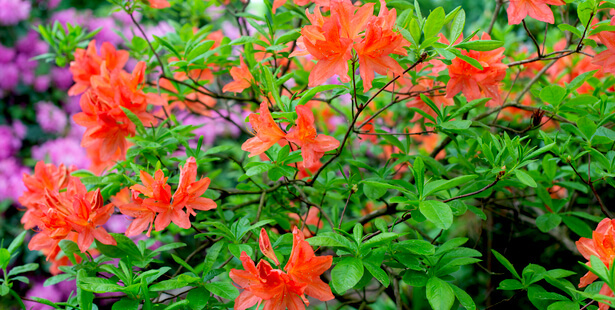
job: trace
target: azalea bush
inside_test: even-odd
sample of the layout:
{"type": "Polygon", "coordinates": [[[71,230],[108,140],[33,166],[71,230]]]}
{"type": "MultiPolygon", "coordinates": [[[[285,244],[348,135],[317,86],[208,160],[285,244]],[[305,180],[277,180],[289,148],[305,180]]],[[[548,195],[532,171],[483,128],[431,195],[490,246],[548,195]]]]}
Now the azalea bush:
{"type": "Polygon", "coordinates": [[[330,309],[449,309],[466,308],[608,309],[615,300],[615,222],[612,218],[615,163],[612,90],[615,84],[615,0],[497,0],[483,5],[484,15],[477,15],[474,1],[461,5],[433,1],[267,0],[263,2],[223,1],[112,0],[100,10],[118,13],[116,22],[93,29],[88,18],[37,24],[36,36],[46,44],[34,59],[70,72],[72,84],[61,94],[79,101],[70,126],[81,129],[79,147],[88,161],[79,166],[71,162],[72,150],[63,147],[57,160],[32,160],[32,171],[24,171],[15,209],[24,230],[0,243],[0,292],[2,307],[72,309],[330,309]],[[43,290],[62,287],[68,296],[39,297],[29,291],[30,277],[44,277],[43,290]],[[104,30],[119,36],[111,41],[100,35],[104,30]]]}

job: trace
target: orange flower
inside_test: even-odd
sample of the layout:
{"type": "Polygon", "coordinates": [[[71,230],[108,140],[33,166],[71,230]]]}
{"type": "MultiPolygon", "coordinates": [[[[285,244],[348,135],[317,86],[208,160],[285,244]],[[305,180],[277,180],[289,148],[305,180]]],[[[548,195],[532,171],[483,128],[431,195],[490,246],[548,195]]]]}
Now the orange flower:
{"type": "Polygon", "coordinates": [[[97,55],[96,41],[92,40],[89,44],[86,50],[80,48],[76,49],[74,56],[75,60],[70,63],[70,70],[73,75],[75,83],[68,91],[68,95],[73,96],[83,93],[91,86],[91,77],[101,74],[101,66],[104,62],[106,67],[110,70],[119,69],[123,68],[129,57],[128,51],[118,50],[116,51],[112,44],[108,42],[103,42],[101,50],[101,56],[97,55]]]}
{"type": "Polygon", "coordinates": [[[120,159],[124,158],[128,143],[126,138],[135,134],[136,127],[120,107],[126,108],[135,114],[145,124],[157,124],[156,119],[146,111],[148,104],[161,105],[165,103],[160,96],[149,93],[144,93],[140,85],[144,82],[145,68],[145,62],[139,62],[131,74],[121,70],[110,71],[101,65],[101,75],[91,77],[92,88],[82,96],[80,104],[83,111],[72,116],[76,123],[87,128],[82,140],[82,147],[98,149],[99,159],[104,162],[113,159],[120,159]]]}
{"type": "MultiPolygon", "coordinates": [[[[448,66],[450,78],[446,88],[447,98],[452,98],[462,91],[468,101],[479,99],[483,97],[491,97],[490,103],[496,103],[501,100],[499,90],[500,82],[505,78],[507,66],[500,61],[504,58],[504,47],[489,51],[463,51],[462,54],[475,59],[482,65],[483,69],[482,71],[459,58],[452,59],[452,64],[448,66]]],[[[490,40],[489,34],[483,33],[481,40],[490,40]]],[[[473,40],[478,39],[476,36],[473,40]]]]}
{"type": "MultiPolygon", "coordinates": [[[[353,40],[347,35],[356,31],[354,27],[343,29],[344,25],[353,20],[354,7],[350,4],[352,8],[352,12],[344,12],[345,7],[340,5],[339,1],[332,1],[332,16],[325,20],[320,13],[319,7],[316,8],[314,15],[308,15],[313,24],[312,26],[307,26],[302,29],[302,38],[301,42],[307,52],[313,56],[317,61],[316,65],[309,76],[309,86],[312,87],[323,83],[332,76],[337,74],[342,82],[346,83],[350,81],[348,74],[348,62],[352,57],[351,50],[353,40]],[[344,23],[340,23],[339,13],[345,13],[341,19],[344,23]]],[[[306,53],[296,53],[295,55],[300,55],[306,53]]]]}
{"type": "MultiPolygon", "coordinates": [[[[585,259],[589,260],[591,256],[597,256],[605,265],[608,269],[612,268],[611,264],[615,258],[615,219],[604,218],[598,225],[592,235],[592,239],[582,238],[576,242],[577,248],[585,259]]],[[[585,287],[599,278],[591,272],[587,272],[581,279],[579,284],[579,288],[585,287]]],[[[614,294],[605,283],[600,293],[600,294],[612,296],[614,294]]],[[[600,309],[610,309],[607,304],[600,303],[600,309]]],[[[589,261],[586,265],[590,266],[589,261]]]]}
{"type": "Polygon", "coordinates": [[[510,4],[507,10],[509,25],[520,24],[525,17],[529,15],[531,17],[538,20],[552,24],[554,23],[554,17],[553,13],[548,5],[554,5],[558,6],[567,4],[561,0],[510,0],[510,4]]]}
{"type": "Polygon", "coordinates": [[[286,136],[287,140],[301,147],[304,167],[311,170],[316,166],[325,152],[333,150],[340,146],[340,142],[333,137],[320,134],[317,134],[314,124],[314,116],[312,112],[308,107],[300,105],[296,107],[298,118],[295,126],[291,128],[286,136]]]}
{"type": "Polygon", "coordinates": [[[132,185],[132,202],[119,206],[121,213],[135,218],[126,231],[126,236],[133,236],[139,234],[149,227],[147,235],[149,236],[153,223],[157,231],[163,230],[172,222],[182,228],[187,229],[191,227],[189,216],[197,214],[193,210],[208,210],[218,207],[212,199],[201,197],[209,187],[210,179],[206,178],[196,181],[197,173],[196,160],[191,156],[180,170],[180,178],[178,187],[171,197],[171,186],[167,184],[168,177],[165,177],[162,170],[155,171],[154,177],[144,171],[139,172],[142,184],[132,185]],[[139,198],[139,194],[143,194],[145,199],[139,198]]]}
{"type": "Polygon", "coordinates": [[[367,23],[367,28],[364,39],[359,43],[355,43],[354,47],[357,52],[359,63],[360,74],[363,80],[364,91],[371,89],[374,76],[374,71],[385,76],[389,71],[397,75],[402,75],[404,70],[397,62],[388,55],[392,54],[407,55],[407,51],[403,47],[409,45],[409,42],[404,39],[401,34],[393,31],[392,29],[396,21],[396,10],[394,9],[389,12],[384,1],[381,0],[381,9],[378,17],[374,17],[371,21],[367,23]]]}
{"type": "Polygon", "coordinates": [[[170,3],[166,0],[147,0],[149,4],[150,7],[157,9],[162,9],[170,7],[170,3]]]}
{"type": "Polygon", "coordinates": [[[261,230],[259,238],[259,247],[262,253],[268,258],[273,261],[276,266],[280,264],[276,256],[268,236],[264,228],[261,228],[261,230]]]}
{"type": "Polygon", "coordinates": [[[78,234],[78,238],[77,243],[81,252],[85,252],[90,246],[95,239],[104,244],[111,245],[116,245],[116,242],[103,226],[110,217],[113,212],[113,204],[103,205],[103,199],[99,189],[93,192],[88,192],[83,184],[77,179],[72,179],[67,191],[72,194],[74,190],[72,205],[72,213],[66,217],[66,220],[78,234]]]}
{"type": "MultiPolygon", "coordinates": [[[[243,251],[240,257],[244,270],[232,269],[229,276],[244,290],[235,301],[235,310],[243,310],[255,305],[259,306],[264,300],[264,309],[291,309],[304,310],[309,301],[303,296],[306,294],[322,301],[330,300],[334,298],[328,285],[320,279],[320,275],[330,268],[332,261],[332,256],[316,257],[310,245],[305,241],[302,233],[295,228],[293,232],[293,246],[290,258],[285,268],[286,272],[278,269],[273,269],[268,262],[262,260],[255,266],[251,258],[243,251]]],[[[261,232],[261,238],[268,238],[266,233],[261,232]]]]}
{"type": "Polygon", "coordinates": [[[234,81],[227,84],[223,87],[223,92],[241,92],[245,89],[250,87],[254,79],[248,67],[245,63],[242,56],[240,56],[240,67],[234,67],[230,69],[230,73],[234,81]]]}
{"type": "Polygon", "coordinates": [[[242,146],[242,150],[250,152],[249,157],[260,155],[270,148],[280,140],[285,138],[286,134],[278,126],[273,119],[269,111],[268,106],[266,101],[263,101],[257,112],[260,114],[253,113],[249,115],[249,120],[255,133],[255,137],[248,139],[242,146]]]}
{"type": "Polygon", "coordinates": [[[604,71],[610,73],[615,74],[615,32],[610,31],[608,32],[599,32],[598,36],[603,44],[608,48],[594,57],[592,64],[598,65],[602,67],[604,71]]]}
{"type": "Polygon", "coordinates": [[[196,182],[197,172],[197,165],[194,156],[187,159],[185,166],[180,169],[180,174],[179,185],[172,198],[173,202],[174,208],[181,208],[186,207],[188,214],[196,215],[193,209],[205,211],[213,209],[217,207],[216,203],[212,199],[201,197],[208,188],[211,181],[207,176],[196,182]]]}
{"type": "Polygon", "coordinates": [[[305,294],[321,301],[325,301],[333,299],[334,297],[329,286],[320,279],[320,275],[330,268],[332,263],[332,256],[315,256],[313,249],[305,239],[303,233],[295,227],[293,231],[293,245],[290,257],[285,267],[285,269],[293,281],[307,284],[305,290],[305,294]]]}
{"type": "Polygon", "coordinates": [[[18,200],[20,204],[26,207],[26,212],[22,217],[21,222],[27,230],[35,227],[41,222],[37,219],[41,212],[41,203],[44,199],[46,190],[57,192],[67,187],[71,178],[70,173],[77,169],[74,167],[67,168],[62,164],[57,167],[52,164],[47,164],[43,161],[39,161],[35,166],[34,175],[23,174],[23,182],[26,188],[22,195],[18,200]]]}

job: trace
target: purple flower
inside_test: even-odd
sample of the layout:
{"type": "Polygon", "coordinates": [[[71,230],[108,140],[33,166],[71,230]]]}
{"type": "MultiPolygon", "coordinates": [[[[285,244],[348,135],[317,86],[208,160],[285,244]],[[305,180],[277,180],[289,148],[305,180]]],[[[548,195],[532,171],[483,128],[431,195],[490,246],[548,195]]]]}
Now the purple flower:
{"type": "Polygon", "coordinates": [[[162,21],[157,25],[153,27],[149,27],[145,29],[146,34],[148,38],[153,38],[154,35],[159,37],[163,37],[165,35],[170,32],[175,32],[175,30],[171,25],[164,21],[162,21]]]}
{"type": "Polygon", "coordinates": [[[2,46],[4,45],[0,44],[0,63],[7,63],[11,62],[15,55],[15,51],[13,48],[2,46]]]}
{"type": "Polygon", "coordinates": [[[76,9],[71,8],[66,10],[65,10],[54,13],[51,18],[50,23],[52,23],[56,21],[65,26],[67,23],[71,23],[72,26],[76,24],[83,25],[87,19],[83,15],[78,13],[76,9]]]}
{"type": "MultiPolygon", "coordinates": [[[[193,125],[197,126],[202,125],[192,132],[197,136],[190,142],[191,147],[196,147],[198,141],[201,135],[203,137],[203,143],[207,145],[213,145],[217,137],[222,136],[227,136],[236,137],[240,134],[240,130],[235,125],[216,114],[210,117],[192,114],[187,114],[183,119],[183,125],[193,125]]],[[[242,118],[234,113],[232,113],[231,118],[236,124],[240,124],[242,122],[242,118]]],[[[220,111],[220,113],[225,116],[228,114],[225,110],[220,111]]]]}
{"type": "Polygon", "coordinates": [[[64,90],[68,90],[73,84],[73,79],[72,74],[69,69],[68,67],[64,68],[58,67],[53,67],[51,70],[51,77],[54,84],[57,88],[64,90]]]}
{"type": "Polygon", "coordinates": [[[11,157],[1,160],[0,161],[0,202],[9,199],[16,201],[22,194],[25,189],[22,179],[23,173],[31,173],[28,169],[20,165],[16,159],[11,157]]]}
{"type": "Polygon", "coordinates": [[[0,0],[0,25],[14,25],[21,21],[26,19],[29,17],[30,9],[30,4],[28,1],[16,0],[0,0]]]}
{"type": "Polygon", "coordinates": [[[65,112],[61,109],[53,104],[49,102],[40,102],[36,104],[37,113],[36,117],[38,122],[40,126],[45,132],[58,134],[63,133],[65,129],[68,122],[67,116],[65,112]]]}
{"type": "MultiPolygon", "coordinates": [[[[46,53],[48,50],[48,45],[44,41],[40,40],[40,36],[35,30],[30,30],[25,37],[22,37],[17,43],[15,47],[19,53],[24,54],[27,59],[31,58],[31,57],[46,53]]],[[[35,65],[36,68],[36,62],[32,61],[35,65]]]]}
{"type": "Polygon", "coordinates": [[[17,120],[16,119],[13,123],[12,128],[15,136],[20,139],[23,140],[25,137],[27,133],[27,128],[21,121],[17,120]]]}
{"type": "Polygon", "coordinates": [[[40,75],[42,76],[37,76],[34,81],[33,88],[38,92],[42,92],[46,91],[49,87],[50,85],[51,79],[49,75],[40,75]]]}
{"type": "Polygon", "coordinates": [[[80,102],[81,96],[82,95],[78,95],[76,96],[69,96],[65,102],[63,107],[66,112],[71,115],[76,113],[81,112],[80,102]]]}
{"type": "Polygon", "coordinates": [[[12,128],[5,125],[0,125],[0,160],[6,159],[10,157],[14,154],[20,149],[21,145],[21,140],[17,137],[15,135],[12,128]]]}
{"type": "Polygon", "coordinates": [[[102,28],[100,32],[96,34],[95,38],[100,46],[104,42],[109,42],[116,46],[124,41],[117,33],[112,30],[117,28],[117,26],[114,19],[109,17],[104,18],[91,18],[87,26],[90,31],[92,31],[100,27],[102,28]]]}
{"type": "Polygon", "coordinates": [[[32,158],[38,160],[42,160],[50,162],[56,165],[64,164],[64,165],[69,166],[73,165],[80,169],[84,169],[89,167],[90,163],[85,150],[80,144],[80,140],[69,138],[60,138],[55,140],[51,140],[46,142],[40,146],[34,146],[32,149],[32,158]]]}
{"type": "Polygon", "coordinates": [[[14,89],[17,85],[19,81],[19,70],[17,65],[10,63],[0,65],[0,90],[10,90],[14,89]]]}

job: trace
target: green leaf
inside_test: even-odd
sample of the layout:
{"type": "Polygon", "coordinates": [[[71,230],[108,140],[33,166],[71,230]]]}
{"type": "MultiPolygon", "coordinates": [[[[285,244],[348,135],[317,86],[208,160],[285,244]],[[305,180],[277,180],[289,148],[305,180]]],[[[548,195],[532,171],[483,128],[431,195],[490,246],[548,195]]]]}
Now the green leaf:
{"type": "Polygon", "coordinates": [[[65,273],[63,273],[46,279],[43,285],[45,287],[53,285],[61,282],[73,277],[73,275],[65,273]]]}
{"type": "Polygon", "coordinates": [[[450,36],[449,41],[452,44],[458,40],[464,29],[466,16],[465,12],[462,8],[455,17],[455,18],[452,23],[451,30],[450,35],[451,33],[451,38],[450,36]]]}
{"type": "Polygon", "coordinates": [[[505,279],[499,283],[498,289],[501,290],[519,290],[524,288],[523,284],[518,280],[514,279],[505,279]]]}
{"type": "Polygon", "coordinates": [[[422,287],[426,286],[428,279],[428,275],[424,272],[407,269],[403,274],[402,278],[404,282],[413,287],[422,287]]]}
{"type": "Polygon", "coordinates": [[[385,244],[386,244],[400,237],[400,235],[396,233],[389,232],[385,232],[377,235],[364,243],[363,246],[369,248],[371,248],[385,244]]]}
{"type": "Polygon", "coordinates": [[[471,126],[472,122],[473,121],[467,120],[453,120],[455,121],[451,121],[440,124],[440,125],[443,129],[454,130],[463,130],[467,129],[471,126]]]}
{"type": "Polygon", "coordinates": [[[469,294],[468,294],[463,290],[455,285],[449,283],[450,286],[453,290],[455,295],[459,301],[462,306],[466,309],[471,310],[475,310],[476,306],[473,300],[469,294]]]}
{"type": "Polygon", "coordinates": [[[224,242],[222,241],[218,241],[210,247],[208,248],[207,255],[206,255],[203,267],[203,274],[205,274],[211,270],[219,255],[224,244],[224,242]]]}
{"type": "Polygon", "coordinates": [[[14,267],[9,271],[8,275],[9,277],[15,275],[16,275],[27,272],[36,270],[37,269],[39,265],[36,263],[31,263],[21,266],[14,267]]]}
{"type": "Polygon", "coordinates": [[[505,42],[493,40],[473,40],[475,41],[470,41],[464,42],[454,45],[455,48],[462,48],[470,50],[481,51],[489,51],[494,50],[503,46],[505,42]]]}
{"type": "Polygon", "coordinates": [[[592,238],[592,228],[586,223],[580,219],[576,217],[572,216],[562,216],[562,220],[566,226],[570,228],[573,232],[582,237],[588,238],[592,238]]]}
{"type": "Polygon", "coordinates": [[[331,272],[331,277],[332,279],[330,283],[333,289],[339,294],[344,294],[348,290],[355,286],[363,276],[364,272],[364,268],[361,260],[354,257],[346,257],[339,262],[333,269],[331,272]]]}
{"type": "Polygon", "coordinates": [[[423,197],[423,195],[425,183],[424,175],[425,177],[425,167],[423,161],[420,157],[417,157],[414,162],[413,165],[413,172],[415,180],[415,182],[419,196],[423,197]]]}
{"type": "Polygon", "coordinates": [[[432,11],[426,20],[425,25],[423,31],[425,38],[435,37],[443,26],[445,18],[445,12],[442,7],[438,7],[432,11]]]}
{"type": "Polygon", "coordinates": [[[187,294],[186,298],[189,302],[189,305],[191,309],[196,310],[200,310],[204,308],[207,304],[210,297],[210,293],[207,289],[200,287],[199,287],[192,290],[187,294]]]}
{"type": "Polygon", "coordinates": [[[316,236],[311,238],[306,239],[311,246],[328,247],[340,247],[348,249],[352,249],[350,242],[346,239],[338,234],[330,233],[321,233],[316,236]]]}
{"type": "Polygon", "coordinates": [[[6,270],[10,260],[11,256],[11,255],[7,249],[1,248],[0,249],[0,269],[2,269],[6,270]]]}
{"type": "Polygon", "coordinates": [[[297,105],[304,105],[314,97],[317,93],[329,90],[331,90],[339,88],[343,88],[346,86],[342,85],[321,85],[310,89],[302,94],[300,99],[297,103],[297,105]]]}
{"type": "Polygon", "coordinates": [[[516,277],[517,279],[521,280],[521,278],[517,272],[514,267],[503,255],[496,251],[497,250],[492,249],[492,252],[495,257],[506,269],[510,271],[512,275],[516,277]]]}
{"type": "Polygon", "coordinates": [[[583,117],[578,120],[577,121],[577,126],[579,129],[587,139],[588,140],[590,140],[594,134],[595,134],[597,129],[597,125],[586,117],[583,117]]]}
{"type": "Polygon", "coordinates": [[[431,277],[428,281],[426,285],[426,293],[429,303],[434,310],[447,310],[451,309],[454,303],[455,298],[455,294],[453,290],[449,284],[442,280],[436,277],[431,277]]]}
{"type": "Polygon", "coordinates": [[[556,85],[551,85],[542,89],[540,93],[540,97],[542,100],[547,102],[555,106],[559,105],[564,99],[566,95],[566,91],[563,87],[556,85]]]}
{"type": "Polygon", "coordinates": [[[123,298],[113,304],[112,309],[113,310],[137,310],[139,307],[139,301],[133,299],[127,298],[123,298]]]}
{"type": "Polygon", "coordinates": [[[239,292],[237,288],[232,284],[228,282],[211,282],[205,284],[204,287],[213,294],[220,297],[231,300],[235,300],[239,296],[239,292]]]}
{"type": "Polygon", "coordinates": [[[133,241],[129,238],[123,234],[111,233],[109,234],[114,238],[116,242],[116,246],[112,246],[104,244],[96,240],[96,245],[98,250],[103,254],[109,257],[114,258],[123,258],[128,256],[140,262],[143,258],[140,251],[133,241]]]}
{"type": "Polygon", "coordinates": [[[424,192],[425,190],[424,196],[426,197],[438,192],[450,189],[464,184],[468,184],[468,182],[478,177],[478,175],[465,175],[454,178],[450,180],[440,180],[428,183],[425,187],[424,192]]]}
{"type": "Polygon", "coordinates": [[[364,259],[363,261],[363,265],[373,277],[381,283],[384,287],[388,287],[390,283],[389,275],[382,269],[381,270],[380,266],[382,263],[382,259],[377,260],[373,259],[364,259]]]}
{"type": "Polygon", "coordinates": [[[537,184],[533,178],[528,174],[522,170],[515,170],[515,174],[518,179],[524,184],[526,185],[534,188],[537,187],[537,184]]]}
{"type": "Polygon", "coordinates": [[[412,240],[405,240],[397,244],[402,249],[414,254],[421,255],[435,255],[435,246],[429,242],[423,240],[416,239],[412,240]]]}
{"type": "Polygon", "coordinates": [[[178,264],[182,266],[193,273],[196,274],[196,273],[193,267],[188,264],[181,258],[173,254],[171,254],[172,257],[174,261],[178,263],[178,264]]]}
{"type": "Polygon", "coordinates": [[[7,249],[10,254],[15,254],[15,252],[23,243],[27,231],[23,231],[16,237],[15,238],[8,247],[7,249]]]}
{"type": "Polygon", "coordinates": [[[536,224],[539,229],[540,230],[545,233],[555,228],[560,224],[562,220],[560,216],[556,214],[550,213],[545,213],[537,218],[536,220],[536,224]]]}
{"type": "Polygon", "coordinates": [[[437,227],[441,229],[449,229],[453,222],[453,216],[451,208],[446,204],[440,201],[432,200],[428,200],[426,201],[422,201],[419,206],[419,209],[422,214],[437,227]]]}

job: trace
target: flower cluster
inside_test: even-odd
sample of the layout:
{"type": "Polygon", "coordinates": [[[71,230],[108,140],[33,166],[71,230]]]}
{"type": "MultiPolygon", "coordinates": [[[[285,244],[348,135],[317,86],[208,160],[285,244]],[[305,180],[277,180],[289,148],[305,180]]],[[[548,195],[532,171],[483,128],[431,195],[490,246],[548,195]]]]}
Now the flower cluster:
{"type": "Polygon", "coordinates": [[[109,43],[103,43],[100,56],[97,52],[95,41],[91,41],[86,50],[78,49],[75,53],[75,60],[69,65],[76,84],[69,91],[69,95],[77,95],[85,92],[80,99],[81,112],[72,117],[77,124],[86,128],[81,144],[86,148],[93,165],[92,170],[99,173],[114,161],[125,158],[126,151],[128,147],[127,137],[136,135],[136,126],[125,113],[123,109],[127,109],[137,116],[145,124],[157,124],[156,120],[147,110],[149,104],[162,105],[166,102],[158,95],[150,93],[144,93],[142,85],[145,77],[145,62],[139,62],[135,67],[132,74],[122,70],[128,58],[128,51],[118,51],[109,43]]]}
{"type": "Polygon", "coordinates": [[[210,179],[205,177],[197,181],[197,165],[194,157],[189,157],[180,171],[179,183],[175,192],[171,195],[171,186],[167,183],[168,177],[165,177],[162,170],[157,170],[153,177],[145,171],[139,172],[142,184],[132,185],[131,190],[131,196],[126,197],[128,193],[124,192],[122,197],[118,197],[115,203],[123,214],[135,218],[125,232],[126,237],[138,235],[147,229],[147,236],[149,236],[154,224],[157,232],[163,230],[172,222],[183,229],[191,228],[190,215],[196,215],[195,210],[200,210],[204,211],[213,209],[217,207],[216,203],[211,199],[202,197],[210,183],[210,179]]]}
{"type": "Polygon", "coordinates": [[[100,189],[88,192],[79,179],[70,175],[74,168],[68,168],[63,165],[57,166],[39,161],[36,165],[33,175],[24,174],[23,180],[27,189],[19,199],[20,204],[27,209],[21,221],[26,229],[37,228],[38,233],[33,237],[29,244],[30,250],[38,250],[44,253],[49,261],[56,262],[60,251],[59,242],[64,239],[76,241],[81,252],[86,252],[95,239],[104,244],[115,245],[115,241],[102,226],[106,223],[113,211],[113,204],[104,205],[100,189]]]}
{"type": "MultiPolygon", "coordinates": [[[[462,92],[469,101],[487,97],[491,98],[490,103],[498,103],[501,101],[499,89],[500,83],[505,77],[508,66],[502,63],[503,55],[505,48],[502,47],[491,51],[463,51],[462,55],[475,59],[483,68],[482,70],[472,65],[460,58],[456,58],[452,60],[452,64],[448,66],[450,78],[446,88],[447,98],[452,98],[459,93],[462,92]]],[[[490,34],[483,33],[481,40],[490,40],[490,34]]],[[[471,40],[476,40],[479,38],[475,37],[471,40]]]]}
{"type": "MultiPolygon", "coordinates": [[[[576,243],[577,248],[584,258],[588,260],[587,265],[590,266],[589,261],[592,255],[598,257],[605,265],[609,269],[613,267],[611,265],[615,259],[615,220],[611,219],[605,218],[598,225],[592,235],[592,239],[586,238],[581,238],[576,243]]],[[[599,277],[591,272],[587,272],[580,280],[579,287],[582,288],[594,282],[599,277]]],[[[613,298],[614,294],[606,283],[605,283],[599,293],[613,298]]],[[[600,303],[599,310],[605,310],[610,308],[608,304],[600,303]]]]}
{"type": "Polygon", "coordinates": [[[371,89],[374,76],[374,72],[385,76],[389,71],[396,75],[403,75],[403,68],[389,55],[394,54],[406,56],[407,52],[404,47],[410,44],[404,39],[401,34],[393,30],[397,16],[395,8],[389,11],[386,6],[386,2],[381,0],[381,7],[378,16],[373,16],[374,4],[368,3],[357,8],[348,0],[330,0],[330,17],[323,17],[318,6],[316,8],[313,14],[306,12],[311,24],[303,28],[298,43],[304,50],[300,52],[295,52],[291,55],[311,55],[317,62],[309,77],[309,86],[313,87],[323,83],[332,76],[337,74],[342,82],[346,83],[350,81],[348,73],[348,61],[352,59],[352,52],[353,48],[358,57],[360,73],[365,91],[371,89]]]}
{"type": "MultiPolygon", "coordinates": [[[[246,252],[242,252],[240,257],[244,270],[232,269],[229,275],[233,281],[239,285],[244,290],[235,301],[235,310],[244,310],[257,304],[257,309],[264,300],[264,309],[305,309],[305,305],[309,306],[309,302],[304,295],[311,296],[323,302],[334,298],[329,285],[320,279],[320,275],[330,268],[332,263],[332,256],[315,256],[313,249],[305,240],[303,233],[295,227],[293,231],[293,245],[291,254],[284,270],[274,269],[269,262],[262,260],[256,265],[246,252]]],[[[266,232],[263,228],[258,239],[261,252],[275,264],[280,265],[266,232]]]]}
{"type": "Polygon", "coordinates": [[[295,144],[301,148],[303,160],[303,165],[305,169],[314,170],[320,166],[320,158],[322,158],[325,152],[333,150],[339,147],[340,142],[331,136],[323,135],[316,132],[314,115],[310,108],[299,105],[295,108],[298,116],[296,124],[286,133],[276,124],[271,115],[266,101],[262,102],[258,111],[259,114],[253,113],[249,115],[249,120],[255,132],[255,137],[248,139],[242,146],[242,150],[250,152],[250,157],[262,154],[275,144],[284,139],[295,144]]]}

